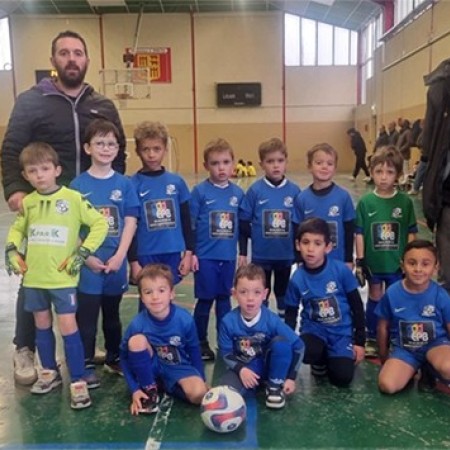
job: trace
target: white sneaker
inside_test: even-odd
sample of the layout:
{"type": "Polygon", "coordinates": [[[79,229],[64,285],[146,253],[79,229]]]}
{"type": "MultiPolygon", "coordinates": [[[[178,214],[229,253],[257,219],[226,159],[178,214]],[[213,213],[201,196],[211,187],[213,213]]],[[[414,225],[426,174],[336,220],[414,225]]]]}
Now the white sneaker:
{"type": "Polygon", "coordinates": [[[351,176],[347,179],[350,181],[356,181],[356,178],[352,176],[351,176]]]}
{"type": "Polygon", "coordinates": [[[29,385],[35,383],[38,377],[37,372],[35,365],[35,355],[28,347],[24,347],[15,351],[13,359],[14,367],[14,378],[17,383],[23,385],[29,385]]]}
{"type": "Polygon", "coordinates": [[[78,381],[70,384],[71,406],[72,409],[82,409],[91,406],[91,400],[86,381],[78,381]]]}
{"type": "Polygon", "coordinates": [[[38,379],[33,385],[30,390],[31,393],[36,394],[45,394],[62,384],[62,380],[58,370],[44,369],[40,371],[38,379]]]}
{"type": "Polygon", "coordinates": [[[419,192],[413,189],[409,190],[408,193],[410,195],[414,195],[412,196],[418,195],[419,192]]]}
{"type": "Polygon", "coordinates": [[[369,176],[367,176],[363,178],[363,181],[366,182],[370,182],[371,181],[371,177],[369,176]]]}

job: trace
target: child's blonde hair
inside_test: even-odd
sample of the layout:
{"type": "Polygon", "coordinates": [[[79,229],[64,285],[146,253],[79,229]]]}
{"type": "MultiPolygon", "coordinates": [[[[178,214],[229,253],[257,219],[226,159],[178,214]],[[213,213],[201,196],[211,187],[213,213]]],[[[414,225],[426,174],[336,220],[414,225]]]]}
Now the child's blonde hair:
{"type": "Polygon", "coordinates": [[[308,166],[311,166],[313,161],[314,156],[318,151],[322,151],[327,154],[334,157],[335,163],[335,165],[337,165],[338,159],[338,153],[335,148],[330,145],[327,143],[320,143],[315,145],[310,149],[308,150],[307,155],[307,162],[308,166]]]}
{"type": "Polygon", "coordinates": [[[397,148],[393,145],[387,145],[389,146],[384,146],[378,149],[372,157],[370,161],[370,170],[373,171],[376,166],[381,164],[382,165],[386,164],[387,166],[394,167],[396,171],[398,176],[402,173],[403,169],[403,158],[401,154],[397,148]]]}
{"type": "Polygon", "coordinates": [[[153,280],[157,278],[161,278],[165,279],[168,283],[171,289],[175,288],[174,287],[173,275],[169,266],[164,264],[154,263],[156,264],[149,264],[145,266],[139,273],[137,277],[137,283],[139,292],[141,293],[142,283],[142,279],[151,279],[153,280]]]}
{"type": "Polygon", "coordinates": [[[149,139],[161,139],[165,147],[167,147],[169,138],[169,133],[167,128],[163,123],[157,122],[144,121],[137,125],[134,131],[133,135],[135,142],[137,152],[140,146],[144,140],[149,139]]]}
{"type": "Polygon", "coordinates": [[[236,272],[234,279],[234,287],[236,287],[240,279],[246,278],[252,281],[257,280],[261,280],[263,285],[266,286],[266,276],[263,268],[256,264],[251,263],[246,265],[239,267],[236,272]]]}
{"type": "Polygon", "coordinates": [[[230,144],[225,139],[219,138],[209,142],[205,147],[203,154],[203,158],[205,163],[207,163],[209,158],[210,154],[215,152],[219,153],[223,153],[228,152],[234,161],[234,152],[230,144]]]}
{"type": "Polygon", "coordinates": [[[58,155],[51,145],[44,142],[32,142],[25,147],[20,154],[19,158],[19,162],[23,170],[29,165],[51,162],[55,167],[59,165],[59,159],[58,155]]]}
{"type": "Polygon", "coordinates": [[[272,138],[269,140],[261,143],[258,150],[259,158],[261,162],[271,153],[279,151],[287,158],[288,154],[286,145],[278,138],[272,138]]]}

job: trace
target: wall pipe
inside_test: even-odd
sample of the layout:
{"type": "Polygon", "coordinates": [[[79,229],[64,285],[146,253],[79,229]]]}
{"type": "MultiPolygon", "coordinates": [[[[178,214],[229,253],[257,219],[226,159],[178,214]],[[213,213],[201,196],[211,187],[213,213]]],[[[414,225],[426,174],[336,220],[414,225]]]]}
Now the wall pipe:
{"type": "Polygon", "coordinates": [[[282,19],[282,47],[281,51],[282,59],[281,64],[282,62],[282,88],[281,86],[282,92],[282,138],[284,143],[286,144],[287,135],[286,130],[286,78],[285,55],[285,38],[286,40],[285,33],[285,18],[283,14],[282,19]]]}
{"type": "Polygon", "coordinates": [[[100,41],[100,55],[101,65],[101,69],[105,69],[105,63],[104,38],[103,15],[99,15],[99,21],[100,41]]]}

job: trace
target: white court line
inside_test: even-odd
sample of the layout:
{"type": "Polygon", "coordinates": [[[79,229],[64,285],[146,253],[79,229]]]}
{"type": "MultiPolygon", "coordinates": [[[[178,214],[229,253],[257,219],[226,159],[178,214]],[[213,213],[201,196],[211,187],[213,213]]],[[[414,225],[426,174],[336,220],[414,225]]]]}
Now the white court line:
{"type": "Polygon", "coordinates": [[[151,429],[147,440],[145,450],[159,450],[161,446],[164,434],[169,418],[170,414],[173,404],[173,398],[165,394],[159,405],[159,410],[156,415],[151,429]]]}

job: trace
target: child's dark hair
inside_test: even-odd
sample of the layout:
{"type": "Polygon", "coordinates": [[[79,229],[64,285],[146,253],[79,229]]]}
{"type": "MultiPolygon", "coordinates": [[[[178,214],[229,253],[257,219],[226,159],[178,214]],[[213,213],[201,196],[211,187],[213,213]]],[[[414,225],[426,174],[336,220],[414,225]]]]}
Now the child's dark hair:
{"type": "Polygon", "coordinates": [[[401,154],[397,148],[393,145],[387,145],[389,146],[384,146],[377,150],[370,160],[370,168],[371,172],[377,165],[382,164],[386,164],[387,166],[394,167],[396,171],[398,176],[402,173],[403,169],[403,158],[401,154]]]}
{"type": "Polygon", "coordinates": [[[297,231],[296,238],[297,241],[300,241],[302,237],[305,233],[317,234],[323,236],[326,244],[329,244],[331,241],[331,239],[329,227],[326,221],[320,218],[313,217],[305,220],[301,223],[297,231]]]}
{"type": "Polygon", "coordinates": [[[167,128],[163,123],[157,122],[145,121],[137,125],[135,129],[133,134],[137,151],[139,152],[139,148],[143,141],[147,139],[161,139],[165,147],[167,147],[169,139],[169,133],[167,128]]]}
{"type": "Polygon", "coordinates": [[[257,264],[249,263],[249,264],[239,267],[236,272],[233,285],[236,287],[239,280],[243,278],[246,278],[250,280],[261,280],[264,286],[266,286],[266,276],[263,268],[257,264]]]}
{"type": "Polygon", "coordinates": [[[431,241],[423,239],[417,239],[407,243],[404,250],[402,259],[404,259],[409,250],[416,249],[425,249],[430,251],[435,257],[436,261],[438,260],[438,253],[437,249],[433,243],[431,241]]]}
{"type": "Polygon", "coordinates": [[[120,138],[119,132],[116,126],[110,121],[103,119],[95,119],[90,122],[86,129],[84,139],[84,143],[89,144],[93,138],[97,135],[101,136],[105,136],[112,133],[115,137],[118,142],[120,138]]]}
{"type": "Polygon", "coordinates": [[[51,162],[55,167],[59,165],[59,157],[57,153],[52,146],[44,142],[32,142],[25,147],[20,154],[19,159],[20,165],[24,170],[26,166],[31,165],[44,163],[51,162]]]}
{"type": "Polygon", "coordinates": [[[150,278],[148,279],[162,278],[166,279],[171,289],[175,288],[174,287],[173,275],[171,270],[169,266],[165,264],[160,264],[154,263],[156,264],[149,264],[145,266],[139,273],[136,280],[138,287],[140,293],[141,291],[141,284],[143,279],[150,278]]]}
{"type": "Polygon", "coordinates": [[[210,154],[214,152],[223,153],[228,152],[234,161],[234,152],[230,144],[225,139],[219,138],[209,142],[205,147],[203,154],[204,162],[207,163],[209,158],[210,154]]]}
{"type": "Polygon", "coordinates": [[[338,153],[335,148],[330,145],[327,143],[321,143],[314,145],[307,153],[307,160],[308,166],[311,166],[313,161],[314,156],[318,151],[322,151],[327,154],[334,157],[335,163],[335,165],[337,165],[338,159],[338,153]]]}
{"type": "Polygon", "coordinates": [[[269,154],[274,152],[279,151],[287,158],[288,154],[286,145],[278,138],[273,138],[269,140],[261,143],[258,150],[259,158],[261,162],[264,161],[269,154]]]}

